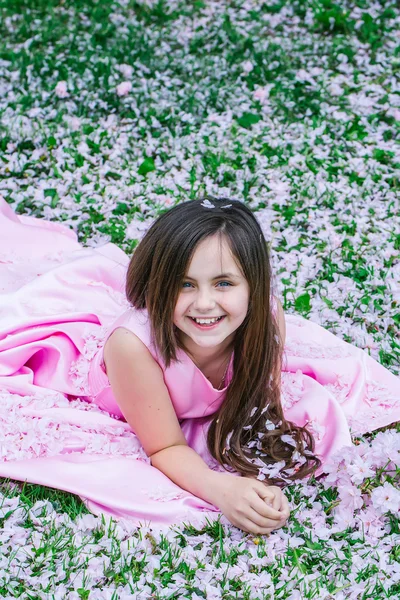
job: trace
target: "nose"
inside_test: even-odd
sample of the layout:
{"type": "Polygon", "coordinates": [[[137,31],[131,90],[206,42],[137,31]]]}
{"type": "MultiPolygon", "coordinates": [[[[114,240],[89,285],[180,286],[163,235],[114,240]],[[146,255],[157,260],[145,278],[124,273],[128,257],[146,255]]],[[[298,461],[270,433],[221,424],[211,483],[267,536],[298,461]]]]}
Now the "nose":
{"type": "Polygon", "coordinates": [[[197,292],[196,297],[193,303],[194,309],[204,313],[208,312],[215,307],[216,303],[213,297],[213,294],[208,290],[204,289],[197,292]]]}

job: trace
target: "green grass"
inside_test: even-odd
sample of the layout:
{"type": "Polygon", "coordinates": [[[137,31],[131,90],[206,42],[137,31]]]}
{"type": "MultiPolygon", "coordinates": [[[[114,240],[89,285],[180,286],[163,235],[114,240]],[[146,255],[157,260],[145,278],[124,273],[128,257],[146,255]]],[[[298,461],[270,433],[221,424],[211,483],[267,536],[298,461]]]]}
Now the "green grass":
{"type": "MultiPolygon", "coordinates": [[[[400,95],[397,83],[400,65],[399,8],[395,2],[303,0],[209,2],[205,0],[163,2],[71,0],[0,0],[0,192],[17,212],[61,222],[73,228],[84,246],[111,241],[131,255],[138,243],[141,229],[173,204],[208,192],[242,199],[257,213],[270,244],[278,294],[286,312],[303,315],[365,350],[395,374],[400,374],[399,305],[396,287],[399,253],[399,125],[400,95]],[[133,92],[119,98],[115,86],[130,78],[133,92]],[[57,98],[53,88],[62,80],[67,81],[69,98],[57,98]],[[132,67],[131,78],[119,71],[121,63],[132,67]],[[267,89],[265,101],[253,95],[258,89],[267,89]]],[[[199,530],[187,523],[164,535],[91,518],[83,502],[74,495],[44,487],[1,480],[0,493],[4,502],[16,502],[1,519],[0,553],[9,560],[0,579],[1,597],[58,599],[191,598],[255,599],[260,598],[355,598],[362,600],[399,597],[394,565],[400,561],[398,549],[399,521],[393,514],[385,516],[386,533],[374,543],[357,525],[330,534],[329,539],[317,538],[313,524],[318,516],[332,529],[339,497],[337,487],[325,489],[321,481],[313,483],[314,497],[307,497],[299,485],[287,489],[295,507],[283,547],[276,535],[269,538],[246,536],[216,521],[199,530]],[[385,552],[386,566],[379,562],[379,552],[385,552]],[[317,501],[318,510],[305,518],[317,501]]],[[[399,486],[399,471],[379,473],[364,485],[366,495],[386,481],[399,486]]],[[[376,439],[376,432],[358,440],[362,445],[376,439]]]]}

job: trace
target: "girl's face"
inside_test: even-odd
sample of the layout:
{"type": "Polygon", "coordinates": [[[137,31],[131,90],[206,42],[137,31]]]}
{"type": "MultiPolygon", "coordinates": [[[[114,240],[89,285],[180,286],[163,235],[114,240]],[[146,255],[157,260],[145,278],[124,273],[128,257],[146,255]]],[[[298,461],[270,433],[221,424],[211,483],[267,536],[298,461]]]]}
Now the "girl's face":
{"type": "Polygon", "coordinates": [[[184,346],[192,352],[206,355],[207,349],[216,351],[218,347],[225,348],[233,341],[234,333],[243,322],[247,314],[249,297],[249,286],[234,259],[225,238],[220,239],[218,234],[207,238],[198,244],[183,282],[181,291],[176,304],[174,314],[174,324],[180,331],[180,338],[184,346]],[[198,319],[211,319],[223,317],[217,324],[195,324],[194,317],[198,319]]]}

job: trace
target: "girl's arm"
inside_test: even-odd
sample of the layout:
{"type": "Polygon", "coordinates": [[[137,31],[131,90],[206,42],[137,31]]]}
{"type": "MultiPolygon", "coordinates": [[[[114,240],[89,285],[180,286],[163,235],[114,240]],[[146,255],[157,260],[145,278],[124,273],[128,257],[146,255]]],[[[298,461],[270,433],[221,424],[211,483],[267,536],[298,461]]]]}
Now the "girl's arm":
{"type": "Polygon", "coordinates": [[[139,439],[152,465],[161,471],[177,485],[208,502],[215,504],[214,492],[221,479],[220,474],[211,470],[196,452],[188,446],[177,417],[164,381],[162,370],[140,339],[130,331],[122,327],[116,329],[108,339],[104,349],[104,360],[113,393],[123,415],[139,439]]]}
{"type": "Polygon", "coordinates": [[[236,476],[211,470],[198,454],[188,446],[182,431],[163,378],[163,372],[147,348],[138,337],[125,328],[117,328],[107,340],[104,350],[104,359],[109,380],[116,400],[124,416],[139,439],[152,464],[177,485],[218,508],[234,525],[250,533],[265,534],[284,525],[289,515],[289,505],[279,488],[268,487],[262,482],[249,478],[236,476]]]}

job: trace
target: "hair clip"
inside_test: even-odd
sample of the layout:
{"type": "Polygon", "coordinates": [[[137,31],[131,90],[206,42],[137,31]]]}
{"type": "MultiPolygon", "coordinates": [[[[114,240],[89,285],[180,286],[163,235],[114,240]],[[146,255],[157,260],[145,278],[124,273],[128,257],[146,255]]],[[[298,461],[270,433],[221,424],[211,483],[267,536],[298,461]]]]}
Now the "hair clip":
{"type": "Polygon", "coordinates": [[[207,199],[201,203],[201,207],[202,206],[206,208],[215,208],[215,205],[214,205],[207,199]]]}

